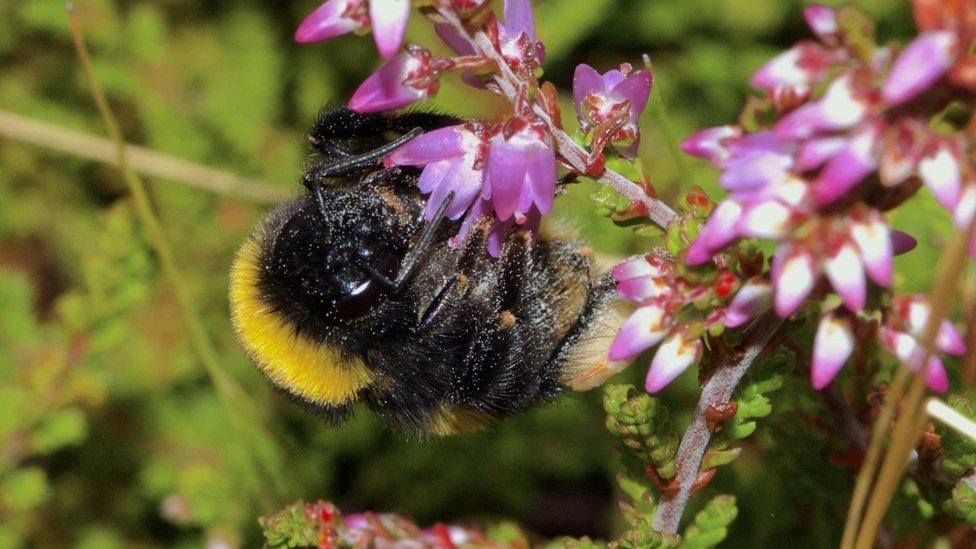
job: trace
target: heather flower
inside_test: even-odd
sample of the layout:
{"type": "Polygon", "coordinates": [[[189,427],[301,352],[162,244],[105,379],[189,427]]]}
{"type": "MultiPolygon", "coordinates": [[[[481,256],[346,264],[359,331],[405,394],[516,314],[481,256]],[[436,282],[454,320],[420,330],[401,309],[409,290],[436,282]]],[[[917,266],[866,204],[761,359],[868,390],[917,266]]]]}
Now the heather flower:
{"type": "Polygon", "coordinates": [[[485,175],[483,168],[487,147],[484,126],[476,123],[441,128],[428,132],[412,140],[389,155],[385,161],[386,165],[411,166],[424,166],[418,181],[419,191],[430,196],[424,218],[430,220],[440,204],[452,191],[454,196],[445,214],[449,219],[456,220],[462,217],[482,191],[485,175]]]}
{"type": "Polygon", "coordinates": [[[555,153],[549,133],[543,124],[513,117],[491,140],[487,167],[490,184],[483,189],[483,197],[491,200],[498,219],[504,221],[514,216],[517,223],[521,223],[530,208],[534,206],[544,215],[551,210],[555,194],[555,153]]]}
{"type": "Polygon", "coordinates": [[[575,70],[573,88],[574,99],[577,115],[584,133],[594,132],[592,151],[598,155],[607,143],[611,142],[622,147],[621,154],[628,159],[633,159],[636,155],[640,139],[638,120],[647,103],[652,83],[652,74],[646,70],[633,71],[629,65],[625,64],[618,70],[611,70],[601,75],[589,65],[579,64],[575,70]]]}
{"type": "MultiPolygon", "coordinates": [[[[932,310],[925,297],[920,295],[906,295],[893,298],[885,323],[879,330],[879,339],[883,347],[912,369],[918,371],[926,353],[921,344],[921,339],[932,310]]],[[[960,357],[966,350],[965,342],[950,321],[946,320],[940,324],[935,342],[935,350],[960,357]]],[[[948,389],[948,379],[943,362],[934,354],[929,359],[925,373],[925,379],[928,386],[935,391],[944,392],[948,389]]]]}
{"type": "MultiPolygon", "coordinates": [[[[723,302],[730,294],[739,281],[731,272],[721,272],[712,283],[696,283],[679,276],[670,257],[661,252],[654,253],[629,259],[615,266],[610,272],[617,282],[617,290],[620,295],[638,304],[637,308],[624,323],[612,342],[607,357],[610,362],[626,361],[653,347],[658,346],[649,368],[645,387],[650,392],[659,391],[685,370],[699,361],[703,351],[702,335],[711,327],[722,322],[726,310],[715,306],[710,313],[707,306],[701,307],[702,303],[723,302]]],[[[753,285],[743,295],[754,291],[753,285]]],[[[762,308],[761,304],[751,309],[762,308]]]]}
{"type": "MultiPolygon", "coordinates": [[[[499,51],[514,71],[525,73],[531,73],[543,63],[545,56],[545,49],[536,37],[534,17],[530,0],[505,0],[503,8],[504,23],[497,23],[499,51]]],[[[460,55],[474,55],[476,50],[452,27],[445,24],[436,24],[435,29],[439,37],[460,55]]],[[[482,87],[480,81],[466,74],[465,82],[478,87],[482,87]]]]}
{"type": "Polygon", "coordinates": [[[387,165],[403,165],[423,167],[418,183],[419,189],[429,197],[425,217],[430,220],[441,202],[453,191],[454,197],[445,215],[453,221],[465,217],[458,234],[450,241],[455,247],[463,243],[473,225],[484,217],[494,220],[488,243],[489,252],[494,256],[499,255],[506,233],[517,224],[535,234],[538,229],[541,217],[551,210],[555,195],[555,154],[550,137],[542,124],[515,117],[499,128],[475,122],[443,128],[425,133],[392,153],[385,161],[387,165]]]}
{"type": "Polygon", "coordinates": [[[398,109],[436,94],[438,87],[437,72],[434,68],[432,55],[426,49],[416,46],[409,46],[406,50],[387,62],[365,80],[354,93],[347,104],[351,109],[360,112],[375,112],[398,109]]]}
{"type": "Polygon", "coordinates": [[[393,57],[401,46],[410,13],[410,0],[328,0],[307,16],[295,32],[295,40],[300,43],[308,43],[320,41],[368,27],[372,29],[374,40],[378,50],[383,58],[393,57]]]}
{"type": "Polygon", "coordinates": [[[882,97],[888,104],[895,105],[911,100],[944,76],[953,65],[959,48],[956,35],[949,31],[931,31],[923,33],[905,47],[897,59],[882,86],[882,97]]]}
{"type": "Polygon", "coordinates": [[[856,341],[851,318],[847,315],[839,314],[835,311],[825,314],[821,319],[815,336],[811,366],[811,385],[816,389],[823,389],[834,379],[854,350],[856,341]]]}

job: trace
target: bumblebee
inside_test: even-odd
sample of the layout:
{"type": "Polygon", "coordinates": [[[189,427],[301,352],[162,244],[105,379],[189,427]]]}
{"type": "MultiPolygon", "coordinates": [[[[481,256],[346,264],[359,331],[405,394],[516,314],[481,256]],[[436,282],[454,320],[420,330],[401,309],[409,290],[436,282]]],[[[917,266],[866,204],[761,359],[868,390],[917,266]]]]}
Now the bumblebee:
{"type": "Polygon", "coordinates": [[[603,371],[614,285],[610,276],[595,277],[590,259],[572,243],[537,239],[518,227],[507,235],[498,259],[489,256],[485,246],[493,225],[488,218],[477,223],[460,246],[449,246],[447,240],[458,231],[458,223],[442,218],[451,198],[447,197],[431,221],[424,221],[425,200],[416,187],[419,169],[382,166],[382,158],[420,133],[461,122],[453,117],[425,112],[360,114],[343,108],[325,108],[318,116],[308,137],[317,160],[303,176],[304,194],[269,213],[238,251],[231,271],[230,296],[233,323],[241,344],[274,386],[335,424],[347,418],[354,403],[362,402],[398,429],[415,436],[455,434],[484,428],[493,419],[516,413],[560,393],[562,384],[584,389],[594,374],[603,371]]]}

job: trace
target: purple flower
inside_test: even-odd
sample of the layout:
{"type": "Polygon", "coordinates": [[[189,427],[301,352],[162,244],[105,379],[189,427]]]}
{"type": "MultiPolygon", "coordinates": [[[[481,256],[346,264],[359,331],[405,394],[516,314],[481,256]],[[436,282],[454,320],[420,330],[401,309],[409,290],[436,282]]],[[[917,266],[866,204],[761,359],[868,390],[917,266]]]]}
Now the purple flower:
{"type": "MultiPolygon", "coordinates": [[[[904,295],[893,298],[885,323],[879,330],[879,339],[882,345],[901,361],[917,372],[920,368],[925,352],[920,342],[931,313],[931,309],[924,295],[904,295]]],[[[965,342],[950,321],[944,320],[939,327],[935,343],[936,350],[950,355],[961,356],[966,352],[965,342]]],[[[925,376],[927,385],[935,391],[944,392],[948,389],[948,378],[940,357],[932,355],[928,361],[925,376]]]]}
{"type": "Polygon", "coordinates": [[[808,25],[817,37],[826,42],[830,43],[834,42],[839,28],[837,20],[836,13],[833,8],[822,5],[810,5],[805,8],[803,14],[808,25]]]}
{"type": "Polygon", "coordinates": [[[451,191],[455,195],[445,215],[453,221],[464,217],[459,233],[450,241],[453,246],[461,245],[474,225],[485,217],[493,222],[488,244],[489,252],[497,258],[509,230],[517,224],[533,233],[537,232],[542,215],[551,211],[555,194],[555,153],[548,133],[542,125],[513,117],[501,128],[475,122],[438,129],[424,134],[390,154],[384,162],[388,165],[423,167],[418,183],[419,189],[429,197],[424,216],[429,220],[451,191]],[[505,128],[511,132],[506,139],[505,128]]]}
{"type": "Polygon", "coordinates": [[[637,309],[622,326],[611,345],[608,355],[610,361],[620,361],[632,358],[660,342],[669,332],[673,324],[667,317],[665,310],[659,306],[652,304],[637,309]]]}
{"type": "Polygon", "coordinates": [[[320,41],[351,32],[368,26],[372,28],[375,43],[382,57],[389,58],[395,55],[401,46],[410,13],[410,0],[328,0],[307,16],[295,32],[295,40],[300,43],[308,43],[320,41]]]}
{"type": "Polygon", "coordinates": [[[348,104],[349,108],[358,112],[375,112],[398,109],[435,94],[438,88],[437,74],[432,65],[432,56],[428,50],[416,46],[409,46],[406,50],[387,62],[365,80],[354,93],[348,104]]]}
{"type": "Polygon", "coordinates": [[[850,318],[846,315],[831,312],[824,315],[821,319],[815,336],[811,366],[811,385],[818,390],[825,388],[836,376],[855,348],[856,341],[850,318]]]}
{"type": "Polygon", "coordinates": [[[424,166],[418,181],[418,188],[429,197],[424,219],[430,220],[441,203],[451,191],[455,195],[445,214],[449,219],[456,220],[465,214],[483,189],[485,173],[482,168],[487,144],[484,138],[484,128],[473,124],[445,127],[421,135],[390,154],[385,161],[388,165],[424,166]]]}
{"type": "Polygon", "coordinates": [[[543,125],[521,119],[510,119],[506,128],[517,128],[508,135],[503,131],[498,133],[491,139],[487,167],[489,184],[484,187],[482,196],[492,201],[497,219],[504,221],[514,216],[517,223],[521,224],[524,217],[531,207],[537,208],[540,213],[545,214],[551,210],[555,194],[555,153],[549,133],[543,125]]]}
{"type": "MultiPolygon", "coordinates": [[[[543,63],[545,56],[545,49],[536,37],[534,18],[530,0],[505,0],[503,10],[505,23],[498,23],[498,40],[501,53],[512,68],[517,71],[531,72],[543,63]]],[[[439,22],[434,28],[440,38],[460,55],[475,55],[476,51],[467,40],[458,33],[452,26],[439,22]]],[[[465,74],[462,79],[467,83],[479,88],[484,86],[477,77],[465,74]]]]}
{"type": "Polygon", "coordinates": [[[912,99],[943,77],[954,64],[957,47],[957,36],[951,31],[930,31],[922,34],[906,46],[895,62],[881,89],[883,100],[892,105],[900,104],[912,99]]]}
{"type": "Polygon", "coordinates": [[[725,327],[736,328],[757,317],[772,307],[773,299],[773,290],[769,282],[757,277],[746,282],[739,290],[726,310],[724,320],[725,327]]]}
{"type": "Polygon", "coordinates": [[[831,54],[820,45],[813,42],[801,42],[789,50],[778,55],[759,68],[750,79],[750,84],[755,87],[772,93],[782,89],[793,89],[802,94],[808,93],[810,88],[824,78],[833,60],[831,54]]]}
{"type": "Polygon", "coordinates": [[[701,339],[697,336],[691,337],[686,331],[677,331],[661,344],[653,359],[646,378],[645,389],[650,393],[655,393],[663,388],[689,367],[697,363],[702,358],[703,346],[701,339]]]}
{"type": "MultiPolygon", "coordinates": [[[[589,65],[581,64],[576,67],[573,83],[573,90],[576,112],[584,133],[594,132],[594,142],[598,142],[602,145],[608,142],[619,142],[622,147],[621,154],[629,159],[633,159],[636,154],[640,139],[638,120],[647,103],[652,83],[652,74],[646,70],[632,71],[629,65],[624,65],[618,70],[611,70],[601,75],[589,65]]],[[[598,152],[594,146],[594,152],[598,152]]]]}

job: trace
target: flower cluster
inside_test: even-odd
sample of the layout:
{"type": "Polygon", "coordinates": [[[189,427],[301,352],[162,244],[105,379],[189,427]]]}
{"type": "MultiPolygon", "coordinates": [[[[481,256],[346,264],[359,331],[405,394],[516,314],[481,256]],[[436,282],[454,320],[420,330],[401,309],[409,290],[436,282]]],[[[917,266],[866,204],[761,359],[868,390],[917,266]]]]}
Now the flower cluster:
{"type": "MultiPolygon", "coordinates": [[[[625,298],[636,303],[639,307],[626,320],[610,346],[608,358],[611,362],[626,361],[654,346],[659,345],[651,362],[644,386],[648,392],[657,392],[701,359],[703,351],[702,337],[708,334],[716,335],[726,326],[741,323],[744,316],[742,308],[726,307],[729,298],[743,282],[730,268],[722,268],[704,277],[698,277],[676,265],[673,257],[664,250],[657,250],[648,254],[629,259],[615,266],[610,272],[617,282],[617,290],[625,298]]],[[[689,194],[685,201],[698,203],[699,207],[707,204],[707,198],[697,190],[689,194]]],[[[748,280],[738,295],[748,295],[756,290],[757,281],[748,280]]],[[[742,273],[754,273],[760,269],[741,261],[738,270],[742,273]]]]}
{"type": "Polygon", "coordinates": [[[453,191],[454,196],[445,216],[451,219],[465,218],[458,235],[451,240],[456,245],[462,242],[474,223],[484,217],[496,219],[488,244],[491,255],[497,256],[509,228],[515,223],[533,231],[537,229],[541,216],[551,210],[555,193],[555,155],[550,136],[543,126],[536,121],[513,117],[504,124],[492,125],[475,122],[439,129],[420,136],[394,152],[385,161],[391,165],[423,166],[419,181],[420,191],[429,195],[426,219],[431,219],[440,203],[453,191]]]}
{"type": "MultiPolygon", "coordinates": [[[[505,0],[503,22],[497,22],[487,10],[488,2],[454,0],[436,5],[467,22],[464,32],[434,16],[436,32],[459,56],[439,58],[423,47],[409,44],[399,52],[410,6],[406,0],[329,0],[308,16],[296,33],[297,41],[310,42],[371,26],[381,54],[389,59],[360,85],[349,100],[349,108],[361,112],[391,111],[435,96],[441,76],[451,71],[460,72],[464,81],[481,89],[498,90],[494,79],[500,77],[498,64],[500,58],[512,74],[517,75],[519,89],[512,113],[498,124],[476,121],[433,131],[420,136],[385,159],[385,165],[422,167],[418,188],[428,196],[427,219],[431,219],[445,199],[452,200],[444,215],[451,220],[463,220],[451,245],[460,245],[478,219],[489,218],[494,223],[488,243],[489,252],[497,257],[507,233],[515,224],[535,233],[542,217],[551,210],[556,192],[557,154],[552,131],[559,128],[560,117],[554,100],[538,99],[546,94],[535,78],[546,52],[536,37],[534,17],[529,0],[505,0]],[[485,41],[490,45],[494,59],[482,50],[485,41]],[[479,45],[476,35],[485,39],[479,45]]],[[[640,137],[637,120],[646,105],[652,79],[648,70],[632,71],[628,65],[601,75],[587,65],[579,66],[574,87],[580,121],[589,138],[593,158],[601,157],[605,146],[612,144],[627,158],[634,158],[640,137]]]]}
{"type": "MultiPolygon", "coordinates": [[[[706,265],[742,237],[777,241],[768,280],[760,276],[748,281],[730,303],[724,324],[729,327],[740,326],[770,308],[785,319],[797,312],[810,297],[819,297],[828,286],[838,295],[843,307],[826,313],[820,325],[812,383],[819,388],[830,382],[854,349],[852,319],[866,308],[871,284],[884,289],[892,283],[892,256],[914,248],[914,238],[889,228],[883,213],[900,204],[923,183],[960,226],[966,226],[976,210],[976,176],[969,161],[966,139],[944,135],[931,121],[941,115],[955,95],[976,89],[972,75],[961,69],[974,61],[962,45],[971,43],[976,31],[976,10],[969,3],[947,2],[957,9],[956,17],[926,9],[916,10],[922,34],[901,51],[872,45],[864,34],[864,23],[849,12],[813,5],[804,12],[817,41],[803,41],[766,63],[752,76],[751,83],[769,95],[762,112],[747,113],[740,124],[707,129],[690,136],[682,145],[685,152],[708,160],[722,172],[719,181],[729,196],[716,207],[682,258],[688,266],[706,265]],[[759,125],[760,118],[774,122],[759,125]]],[[[879,339],[905,361],[907,343],[892,344],[891,330],[880,330],[879,339]]],[[[935,358],[929,376],[931,387],[944,389],[944,370],[935,358]]],[[[970,249],[976,254],[976,239],[970,249]]]]}

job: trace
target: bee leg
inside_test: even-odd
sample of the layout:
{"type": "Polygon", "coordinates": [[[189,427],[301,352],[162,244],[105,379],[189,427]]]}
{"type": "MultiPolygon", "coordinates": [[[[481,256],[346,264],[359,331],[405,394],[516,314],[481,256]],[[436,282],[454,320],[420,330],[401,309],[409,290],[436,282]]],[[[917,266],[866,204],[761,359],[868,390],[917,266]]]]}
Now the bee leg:
{"type": "Polygon", "coordinates": [[[467,288],[467,277],[459,274],[456,274],[443,285],[433,299],[427,306],[420,316],[420,320],[416,327],[416,331],[423,331],[430,327],[436,319],[444,310],[447,303],[452,299],[459,297],[455,294],[463,294],[467,288]],[[454,292],[455,288],[458,288],[459,292],[454,292]]]}
{"type": "MultiPolygon", "coordinates": [[[[401,291],[406,285],[410,278],[433,239],[437,230],[444,218],[444,214],[455,196],[451,191],[440,204],[432,220],[425,226],[417,243],[406,254],[396,278],[391,279],[363,262],[355,262],[354,265],[368,275],[375,281],[395,293],[401,291]]],[[[324,201],[320,191],[316,191],[320,209],[324,207],[324,201]]]]}
{"type": "Polygon", "coordinates": [[[438,228],[444,219],[444,215],[454,198],[455,194],[452,190],[444,199],[438,207],[431,220],[424,228],[418,241],[409,251],[402,262],[401,267],[394,282],[394,291],[401,291],[418,265],[421,257],[423,257],[427,249],[432,242],[438,228]]]}

